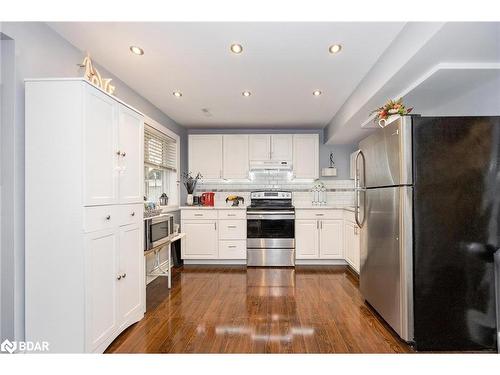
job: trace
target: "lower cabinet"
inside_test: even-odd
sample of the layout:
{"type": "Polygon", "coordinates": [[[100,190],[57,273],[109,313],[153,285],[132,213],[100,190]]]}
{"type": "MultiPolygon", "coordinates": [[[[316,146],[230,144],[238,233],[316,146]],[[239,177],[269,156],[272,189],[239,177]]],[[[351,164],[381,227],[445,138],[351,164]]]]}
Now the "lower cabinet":
{"type": "Polygon", "coordinates": [[[347,262],[355,271],[359,273],[360,267],[360,230],[357,225],[353,222],[349,221],[344,221],[344,240],[345,258],[347,262]]]}
{"type": "Polygon", "coordinates": [[[193,260],[246,260],[246,210],[242,209],[217,210],[197,209],[186,209],[181,211],[181,228],[182,232],[186,233],[185,244],[181,250],[181,255],[182,259],[193,260]]]}
{"type": "Polygon", "coordinates": [[[86,307],[86,352],[102,352],[121,331],[141,318],[144,313],[143,296],[145,286],[144,273],[143,244],[143,227],[141,222],[117,227],[112,229],[93,232],[86,235],[85,247],[86,259],[86,285],[85,289],[86,307]]]}
{"type": "Polygon", "coordinates": [[[343,232],[342,228],[343,220],[339,219],[316,220],[314,219],[297,219],[295,223],[296,255],[296,259],[343,259],[343,232]]]}
{"type": "Polygon", "coordinates": [[[181,222],[182,232],[186,233],[185,244],[182,249],[182,259],[216,259],[218,256],[218,235],[217,220],[184,220],[181,222]]]}

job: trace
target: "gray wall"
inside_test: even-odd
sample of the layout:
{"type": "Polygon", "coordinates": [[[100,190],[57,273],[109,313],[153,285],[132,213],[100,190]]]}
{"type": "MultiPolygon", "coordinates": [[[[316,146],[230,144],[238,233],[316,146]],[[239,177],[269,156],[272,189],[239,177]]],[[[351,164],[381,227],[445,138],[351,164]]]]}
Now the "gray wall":
{"type": "Polygon", "coordinates": [[[188,129],[188,134],[290,134],[311,133],[315,133],[319,134],[320,141],[319,154],[319,167],[321,168],[329,166],[329,156],[332,151],[334,155],[334,160],[337,167],[337,177],[320,177],[324,180],[345,179],[349,179],[350,159],[350,154],[357,149],[357,145],[330,145],[324,144],[324,134],[323,130],[300,129],[214,129],[200,129],[188,129]]]}
{"type": "MultiPolygon", "coordinates": [[[[2,157],[2,172],[6,164],[13,163],[14,167],[12,172],[4,181],[5,185],[3,190],[9,190],[10,196],[2,196],[2,202],[13,202],[11,207],[2,207],[2,218],[8,217],[12,222],[13,227],[7,232],[2,232],[2,240],[6,238],[13,243],[13,249],[5,249],[2,245],[2,252],[12,250],[14,259],[9,259],[9,264],[2,264],[2,268],[10,271],[5,277],[14,283],[14,306],[6,306],[7,310],[14,311],[14,321],[7,322],[13,329],[15,339],[20,340],[24,339],[24,179],[24,79],[29,78],[52,77],[79,77],[83,75],[76,65],[82,61],[84,54],[43,23],[21,23],[2,23],[2,32],[12,38],[15,44],[15,69],[14,126],[12,137],[13,148],[6,158],[2,157]]],[[[182,152],[181,159],[181,170],[186,169],[187,165],[187,147],[186,130],[177,124],[152,104],[104,69],[98,67],[103,76],[113,78],[113,83],[116,87],[116,96],[123,100],[180,135],[182,152]]],[[[8,140],[2,137],[2,147],[8,140]]],[[[5,332],[11,332],[10,327],[5,327],[5,332]]],[[[37,209],[28,206],[26,209],[37,209]]]]}

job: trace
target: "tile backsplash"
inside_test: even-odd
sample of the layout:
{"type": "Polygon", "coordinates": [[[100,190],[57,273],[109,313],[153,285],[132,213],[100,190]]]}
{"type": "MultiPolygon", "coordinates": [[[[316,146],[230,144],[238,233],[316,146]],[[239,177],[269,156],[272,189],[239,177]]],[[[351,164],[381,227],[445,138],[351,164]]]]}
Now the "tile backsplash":
{"type": "MultiPolygon", "coordinates": [[[[274,172],[266,171],[253,174],[251,180],[225,180],[199,181],[195,194],[200,194],[203,192],[215,192],[216,205],[224,205],[226,197],[231,194],[242,196],[245,200],[245,205],[249,204],[250,196],[250,191],[263,190],[279,190],[292,191],[294,204],[307,204],[312,202],[312,194],[311,190],[314,182],[311,180],[291,180],[291,176],[290,172],[274,172]]],[[[343,205],[350,206],[354,204],[354,180],[322,180],[327,190],[327,205],[343,205]]]]}

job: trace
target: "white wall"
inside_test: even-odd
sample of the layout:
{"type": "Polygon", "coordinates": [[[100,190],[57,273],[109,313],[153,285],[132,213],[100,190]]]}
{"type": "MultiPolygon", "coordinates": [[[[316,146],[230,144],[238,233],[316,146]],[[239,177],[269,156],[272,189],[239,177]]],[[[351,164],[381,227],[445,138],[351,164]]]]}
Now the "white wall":
{"type": "MultiPolygon", "coordinates": [[[[13,243],[12,249],[14,259],[9,259],[6,265],[2,260],[2,268],[11,270],[5,277],[14,282],[14,314],[13,318],[4,319],[9,327],[5,328],[13,327],[15,339],[20,340],[24,339],[24,173],[24,79],[28,78],[49,77],[73,77],[83,75],[76,65],[82,61],[84,54],[61,37],[44,23],[3,23],[3,32],[14,40],[15,46],[15,78],[14,121],[13,134],[9,134],[10,139],[2,137],[2,146],[9,145],[14,147],[10,150],[3,150],[2,165],[2,174],[6,165],[13,164],[13,169],[8,178],[3,180],[5,184],[2,199],[2,218],[8,217],[13,227],[2,233],[2,238],[9,236],[13,243]],[[6,203],[11,203],[11,207],[5,207],[6,203]]],[[[116,96],[135,107],[181,136],[181,148],[186,142],[186,131],[149,102],[104,69],[98,68],[103,76],[113,78],[113,83],[116,87],[116,96]]],[[[187,161],[187,148],[183,147],[184,158],[182,160],[181,171],[187,161]]],[[[2,258],[6,249],[2,245],[2,258]]],[[[26,209],[36,209],[36,207],[26,207],[26,209]]],[[[13,310],[11,305],[7,310],[13,310]]]]}

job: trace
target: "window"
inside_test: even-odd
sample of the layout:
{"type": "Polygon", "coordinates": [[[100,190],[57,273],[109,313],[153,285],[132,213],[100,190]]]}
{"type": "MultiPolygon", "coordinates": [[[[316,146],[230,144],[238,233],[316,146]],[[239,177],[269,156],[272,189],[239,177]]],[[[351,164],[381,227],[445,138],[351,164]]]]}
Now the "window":
{"type": "Polygon", "coordinates": [[[158,203],[161,195],[164,193],[168,196],[168,206],[179,206],[178,165],[178,136],[172,133],[168,135],[147,124],[145,127],[144,140],[144,188],[145,196],[148,201],[158,203]]]}

